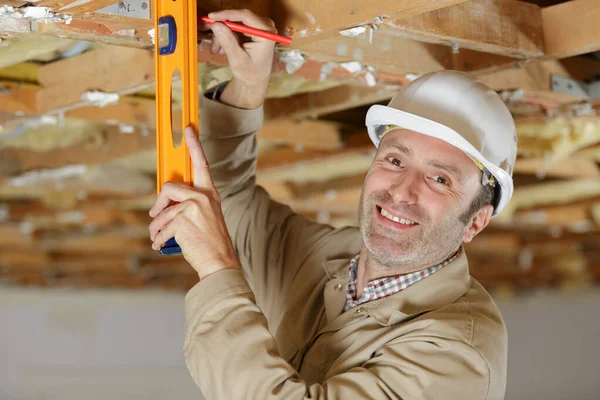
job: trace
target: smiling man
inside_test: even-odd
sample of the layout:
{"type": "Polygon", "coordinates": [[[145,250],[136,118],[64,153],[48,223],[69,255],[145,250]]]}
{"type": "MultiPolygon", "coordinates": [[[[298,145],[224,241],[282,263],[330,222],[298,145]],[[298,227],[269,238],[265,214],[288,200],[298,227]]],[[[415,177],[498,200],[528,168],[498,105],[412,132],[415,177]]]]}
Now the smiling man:
{"type": "MultiPolygon", "coordinates": [[[[215,37],[211,51],[227,54],[234,79],[203,95],[200,141],[189,127],[185,136],[194,165],[194,187],[171,183],[165,185],[149,214],[155,219],[149,227],[154,250],[174,235],[186,259],[198,273],[200,281],[186,296],[185,356],[190,373],[208,399],[503,399],[506,381],[507,336],[503,320],[491,297],[469,274],[467,257],[461,244],[471,241],[508,202],[513,192],[512,171],[516,155],[515,127],[510,113],[496,93],[462,73],[446,71],[425,75],[411,83],[386,106],[374,105],[367,114],[366,125],[377,152],[365,178],[359,206],[359,228],[334,229],[295,214],[289,207],[273,201],[263,189],[255,185],[256,157],[256,134],[263,122],[262,104],[267,90],[274,44],[259,39],[242,45],[223,24],[212,25],[215,37]]],[[[256,28],[275,31],[273,23],[246,11],[235,10],[210,14],[212,19],[240,21],[256,28]]]]}

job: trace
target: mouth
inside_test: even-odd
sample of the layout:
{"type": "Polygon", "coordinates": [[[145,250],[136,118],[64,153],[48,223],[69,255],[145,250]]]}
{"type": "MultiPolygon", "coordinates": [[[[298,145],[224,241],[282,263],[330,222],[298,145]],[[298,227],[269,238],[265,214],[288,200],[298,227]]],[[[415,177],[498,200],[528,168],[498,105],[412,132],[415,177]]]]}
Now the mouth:
{"type": "Polygon", "coordinates": [[[418,223],[403,217],[396,215],[380,206],[376,206],[378,218],[387,225],[392,226],[396,228],[409,228],[418,225],[418,223]]]}

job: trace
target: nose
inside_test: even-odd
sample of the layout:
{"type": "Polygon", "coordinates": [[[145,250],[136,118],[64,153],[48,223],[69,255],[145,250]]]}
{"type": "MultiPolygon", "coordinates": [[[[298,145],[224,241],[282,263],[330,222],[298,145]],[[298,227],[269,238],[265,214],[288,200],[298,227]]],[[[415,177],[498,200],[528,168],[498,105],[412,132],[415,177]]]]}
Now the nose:
{"type": "Polygon", "coordinates": [[[388,189],[388,191],[392,197],[395,203],[417,204],[418,198],[420,176],[417,171],[411,171],[405,170],[405,172],[397,177],[395,179],[388,189]]]}

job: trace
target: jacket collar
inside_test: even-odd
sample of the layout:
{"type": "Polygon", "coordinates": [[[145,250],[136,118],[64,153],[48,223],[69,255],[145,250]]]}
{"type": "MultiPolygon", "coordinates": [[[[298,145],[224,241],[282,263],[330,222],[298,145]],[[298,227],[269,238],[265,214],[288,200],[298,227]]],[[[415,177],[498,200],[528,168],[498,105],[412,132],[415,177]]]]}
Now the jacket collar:
{"type": "MultiPolygon", "coordinates": [[[[469,275],[468,263],[464,248],[462,248],[459,256],[453,261],[438,271],[403,290],[395,294],[382,299],[372,301],[362,305],[366,313],[382,325],[390,325],[421,313],[433,310],[452,303],[465,294],[470,286],[471,279],[469,275]]],[[[345,301],[345,286],[348,282],[348,270],[351,258],[326,261],[323,267],[331,280],[326,286],[325,297],[325,304],[328,322],[340,315],[345,301]],[[341,293],[330,290],[333,286],[340,283],[344,285],[341,293]]]]}

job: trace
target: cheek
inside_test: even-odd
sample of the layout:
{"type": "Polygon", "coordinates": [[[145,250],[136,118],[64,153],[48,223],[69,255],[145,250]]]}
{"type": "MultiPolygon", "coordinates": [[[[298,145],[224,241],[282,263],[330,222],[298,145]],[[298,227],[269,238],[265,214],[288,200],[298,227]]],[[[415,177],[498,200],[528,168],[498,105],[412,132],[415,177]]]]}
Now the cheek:
{"type": "Polygon", "coordinates": [[[370,193],[374,191],[388,190],[392,183],[391,176],[383,171],[376,170],[372,170],[367,173],[363,186],[365,193],[370,193]]]}

